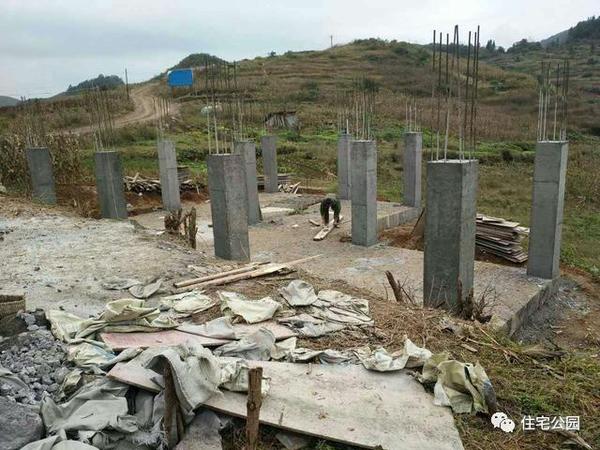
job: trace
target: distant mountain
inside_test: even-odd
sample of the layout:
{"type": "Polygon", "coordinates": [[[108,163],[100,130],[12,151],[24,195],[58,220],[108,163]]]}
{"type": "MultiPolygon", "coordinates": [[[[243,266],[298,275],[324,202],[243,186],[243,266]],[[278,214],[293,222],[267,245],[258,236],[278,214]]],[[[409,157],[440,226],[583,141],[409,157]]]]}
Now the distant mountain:
{"type": "Polygon", "coordinates": [[[541,45],[545,48],[551,45],[561,45],[568,42],[592,40],[600,40],[600,16],[598,17],[592,16],[586,20],[578,22],[575,26],[540,41],[541,45]]]}
{"type": "Polygon", "coordinates": [[[75,86],[69,85],[69,86],[66,92],[68,94],[72,94],[76,93],[80,91],[88,90],[93,88],[106,89],[113,89],[124,84],[123,80],[119,76],[115,75],[104,76],[102,73],[98,77],[84,81],[80,83],[75,86]]]}
{"type": "Polygon", "coordinates": [[[0,94],[0,107],[13,106],[17,105],[19,102],[19,100],[12,97],[6,96],[1,96],[0,94]]]}

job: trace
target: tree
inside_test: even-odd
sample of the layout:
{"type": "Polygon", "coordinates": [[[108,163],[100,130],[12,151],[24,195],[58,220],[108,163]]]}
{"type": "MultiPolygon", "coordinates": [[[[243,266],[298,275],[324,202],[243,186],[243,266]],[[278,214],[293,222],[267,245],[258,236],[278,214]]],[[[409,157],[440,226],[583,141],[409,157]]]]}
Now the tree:
{"type": "Polygon", "coordinates": [[[486,46],[486,50],[490,52],[494,52],[496,47],[495,41],[490,39],[489,41],[488,39],[486,46]]]}
{"type": "Polygon", "coordinates": [[[276,56],[276,52],[275,51],[271,51],[269,54],[269,57],[274,57],[276,56]]]}

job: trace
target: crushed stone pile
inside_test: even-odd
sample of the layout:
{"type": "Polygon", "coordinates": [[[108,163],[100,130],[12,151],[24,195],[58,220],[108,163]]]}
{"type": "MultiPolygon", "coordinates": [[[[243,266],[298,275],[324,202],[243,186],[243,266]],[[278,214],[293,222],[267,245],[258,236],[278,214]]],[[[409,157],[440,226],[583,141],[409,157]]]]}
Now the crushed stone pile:
{"type": "Polygon", "coordinates": [[[38,404],[46,393],[53,395],[59,391],[60,386],[69,370],[66,364],[67,348],[63,343],[55,339],[51,332],[45,329],[32,326],[33,330],[6,339],[0,343],[0,367],[11,372],[18,380],[10,380],[7,376],[0,375],[0,395],[8,400],[24,404],[38,404]],[[19,380],[25,384],[20,385],[19,380]]]}

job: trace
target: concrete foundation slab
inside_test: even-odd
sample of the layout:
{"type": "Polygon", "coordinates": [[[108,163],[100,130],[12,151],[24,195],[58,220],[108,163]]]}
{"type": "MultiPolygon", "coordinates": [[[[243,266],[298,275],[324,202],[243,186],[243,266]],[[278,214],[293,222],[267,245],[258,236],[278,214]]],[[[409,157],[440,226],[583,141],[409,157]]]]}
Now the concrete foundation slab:
{"type": "Polygon", "coordinates": [[[377,149],[374,141],[359,140],[361,141],[352,141],[351,146],[352,175],[351,188],[352,216],[352,244],[366,246],[374,245],[377,241],[377,149]]]}
{"type": "Polygon", "coordinates": [[[121,161],[118,152],[114,151],[95,152],[95,168],[96,184],[99,204],[102,218],[119,219],[127,219],[128,215],[125,201],[123,179],[121,161]]]}
{"type": "Polygon", "coordinates": [[[473,288],[475,247],[475,229],[478,165],[476,160],[442,160],[427,162],[427,193],[424,256],[424,305],[433,307],[441,306],[451,309],[457,304],[459,297],[459,281],[462,286],[461,291],[462,300],[467,297],[473,288]]]}
{"type": "Polygon", "coordinates": [[[177,160],[174,141],[169,140],[158,140],[158,151],[159,167],[163,208],[169,211],[174,211],[181,208],[180,194],[177,164],[177,160]]]}
{"type": "Polygon", "coordinates": [[[212,218],[215,256],[225,259],[246,261],[250,259],[250,250],[248,232],[247,193],[246,174],[242,155],[236,154],[215,154],[207,156],[208,178],[208,183],[210,198],[210,206],[212,218]]]}
{"type": "Polygon", "coordinates": [[[272,135],[261,136],[261,147],[265,180],[264,185],[264,191],[267,193],[271,193],[278,192],[278,173],[277,154],[276,147],[277,137],[272,135]]]}
{"type": "Polygon", "coordinates": [[[403,204],[420,209],[421,203],[421,176],[422,170],[421,166],[422,162],[422,132],[406,132],[404,138],[403,171],[403,204]]]}
{"type": "Polygon", "coordinates": [[[32,185],[33,198],[41,202],[49,204],[56,204],[56,198],[54,181],[51,156],[48,148],[43,147],[26,148],[26,157],[32,185]]]}
{"type": "Polygon", "coordinates": [[[338,189],[338,199],[346,200],[350,199],[351,193],[351,162],[350,143],[352,139],[351,135],[343,132],[338,139],[337,152],[337,167],[338,189]]]}
{"type": "Polygon", "coordinates": [[[568,152],[568,142],[550,142],[538,142],[536,149],[533,182],[533,190],[529,242],[529,254],[527,270],[528,274],[547,279],[553,279],[559,276],[559,265],[565,189],[568,152]]]}
{"type": "Polygon", "coordinates": [[[234,153],[242,156],[246,188],[248,225],[253,225],[258,223],[262,220],[258,194],[257,174],[256,163],[256,152],[255,143],[252,141],[236,141],[234,144],[234,153]]]}

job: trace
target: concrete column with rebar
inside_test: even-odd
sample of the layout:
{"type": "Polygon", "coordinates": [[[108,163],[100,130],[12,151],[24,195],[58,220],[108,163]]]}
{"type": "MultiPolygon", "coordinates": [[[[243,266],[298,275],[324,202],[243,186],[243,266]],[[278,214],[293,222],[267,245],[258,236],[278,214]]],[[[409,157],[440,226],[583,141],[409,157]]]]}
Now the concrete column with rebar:
{"type": "Polygon", "coordinates": [[[352,173],[351,188],[351,200],[352,218],[351,225],[352,243],[356,245],[371,246],[377,243],[377,149],[374,141],[367,140],[351,141],[351,169],[352,173]]]}
{"type": "Polygon", "coordinates": [[[441,160],[427,162],[427,192],[425,218],[424,273],[423,291],[424,305],[430,307],[443,307],[453,311],[468,297],[472,295],[474,274],[476,217],[476,204],[478,177],[478,162],[474,160],[441,160]]]}
{"type": "Polygon", "coordinates": [[[534,166],[533,185],[533,191],[530,226],[529,251],[527,271],[529,275],[552,280],[560,275],[559,267],[560,257],[561,237],[568,153],[568,143],[564,141],[546,141],[537,143],[534,166]]]}
{"type": "Polygon", "coordinates": [[[271,193],[278,192],[278,175],[277,152],[276,148],[277,136],[268,135],[261,137],[261,148],[263,161],[264,175],[264,192],[271,193]]]}
{"type": "Polygon", "coordinates": [[[234,144],[234,153],[241,155],[244,165],[245,181],[246,185],[248,225],[253,225],[259,223],[262,219],[259,201],[256,162],[256,149],[254,141],[236,141],[234,144]]]}
{"type": "Polygon", "coordinates": [[[43,147],[26,148],[26,155],[32,186],[33,198],[41,202],[49,204],[56,204],[56,199],[55,186],[54,181],[51,156],[48,148],[43,147]]]}
{"type": "Polygon", "coordinates": [[[118,152],[114,151],[103,151],[95,153],[95,167],[96,183],[99,205],[102,218],[121,219],[125,219],[128,217],[126,203],[124,193],[124,187],[121,162],[118,152]]]}
{"type": "Polygon", "coordinates": [[[250,252],[248,228],[246,178],[243,157],[238,154],[213,154],[207,156],[208,181],[211,209],[215,256],[224,259],[246,261],[250,259],[250,252]]]}
{"type": "Polygon", "coordinates": [[[422,132],[406,132],[404,138],[403,171],[403,204],[411,207],[420,208],[421,204],[421,184],[422,144],[422,132]]]}
{"type": "Polygon", "coordinates": [[[350,134],[342,133],[338,139],[337,150],[337,166],[338,188],[338,199],[347,200],[351,198],[351,149],[350,151],[352,137],[350,134]]]}
{"type": "Polygon", "coordinates": [[[159,168],[163,209],[170,211],[174,211],[181,208],[177,161],[175,146],[174,142],[170,140],[158,140],[158,150],[159,168]]]}

